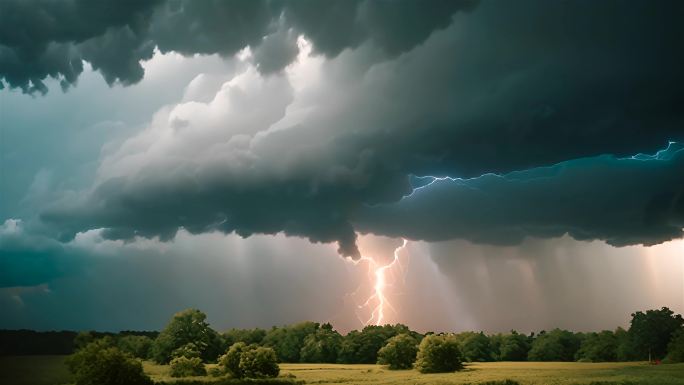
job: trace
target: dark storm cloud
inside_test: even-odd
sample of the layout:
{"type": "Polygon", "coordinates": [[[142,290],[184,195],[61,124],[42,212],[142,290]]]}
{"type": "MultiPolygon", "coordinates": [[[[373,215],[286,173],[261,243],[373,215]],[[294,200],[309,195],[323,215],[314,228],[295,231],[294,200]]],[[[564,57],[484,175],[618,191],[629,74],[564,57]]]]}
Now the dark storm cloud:
{"type": "Polygon", "coordinates": [[[313,41],[318,51],[328,56],[335,56],[346,48],[353,48],[370,39],[389,55],[396,55],[420,43],[436,29],[446,27],[453,13],[472,8],[476,2],[470,0],[456,1],[434,0],[427,2],[409,1],[379,2],[355,0],[315,1],[259,0],[205,1],[190,1],[184,0],[104,1],[70,0],[59,2],[48,0],[8,0],[0,3],[0,77],[12,88],[19,88],[28,93],[47,92],[44,80],[48,77],[61,79],[63,89],[75,83],[83,69],[82,61],[88,62],[101,72],[108,83],[132,84],[142,79],[143,69],[139,62],[150,58],[156,45],[163,52],[175,51],[185,55],[214,54],[230,56],[249,45],[259,51],[255,58],[264,73],[276,72],[295,59],[297,33],[304,33],[313,41]],[[292,33],[284,35],[278,32],[278,28],[293,29],[292,33]]]}
{"type": "MultiPolygon", "coordinates": [[[[446,20],[438,2],[420,9],[432,22],[405,21],[410,31],[400,29],[405,14],[415,15],[414,3],[334,3],[324,10],[295,3],[269,3],[269,9],[281,5],[277,24],[258,3],[231,13],[239,41],[266,41],[285,26],[305,33],[318,52],[328,55],[313,102],[301,101],[310,111],[304,120],[269,131],[299,100],[271,98],[272,89],[239,102],[244,111],[215,126],[204,122],[205,110],[184,119],[168,116],[168,128],[154,127],[134,138],[106,163],[100,180],[77,200],[57,203],[43,212],[43,218],[68,235],[95,227],[111,228],[111,234],[172,237],[180,226],[197,233],[214,229],[245,235],[282,232],[324,242],[337,241],[343,255],[356,255],[355,230],[424,239],[467,238],[485,242],[515,242],[526,235],[555,236],[568,232],[578,239],[605,239],[614,244],[654,243],[681,236],[681,155],[666,161],[622,161],[617,158],[641,152],[654,152],[672,140],[684,140],[683,50],[684,26],[680,21],[684,3],[663,1],[484,2],[470,12],[456,12],[446,20]],[[565,161],[554,178],[535,178],[540,169],[502,177],[492,175],[461,183],[437,183],[408,200],[392,205],[411,191],[408,175],[446,175],[463,178],[532,168],[565,161]],[[250,29],[238,29],[247,18],[269,31],[251,35],[250,29]],[[438,194],[441,205],[421,200],[420,196],[438,194]],[[273,109],[272,120],[248,120],[273,109]],[[319,22],[328,18],[338,23],[325,30],[319,22]],[[478,196],[468,185],[493,193],[478,196]],[[612,153],[609,157],[566,161],[612,153]],[[377,60],[377,49],[391,54],[377,60]],[[363,206],[386,204],[370,211],[363,206]],[[595,194],[593,202],[581,193],[595,194]]],[[[186,16],[207,14],[209,32],[223,10],[199,1],[185,4],[165,3],[168,24],[182,27],[178,40],[155,38],[161,50],[214,50],[219,43],[200,26],[187,22],[186,16]]],[[[241,46],[228,36],[228,52],[241,46]]],[[[169,37],[174,28],[151,33],[169,37]]]]}
{"type": "Polygon", "coordinates": [[[501,176],[490,174],[473,179],[439,180],[416,190],[412,195],[395,204],[366,208],[357,218],[357,228],[379,234],[434,241],[462,238],[478,243],[499,244],[518,244],[526,237],[550,238],[568,234],[578,240],[603,240],[614,246],[638,244],[652,245],[681,237],[684,226],[684,150],[681,145],[672,144],[667,151],[660,152],[658,158],[645,157],[622,159],[606,156],[568,161],[550,167],[517,172],[501,176]]]}
{"type": "Polygon", "coordinates": [[[8,0],[0,2],[0,77],[12,88],[20,88],[25,92],[48,92],[43,81],[48,77],[61,79],[63,89],[74,83],[83,70],[82,60],[91,61],[106,55],[116,56],[115,61],[125,61],[135,64],[132,72],[121,71],[118,63],[99,63],[98,66],[111,84],[116,78],[127,84],[142,79],[141,68],[137,62],[150,57],[151,51],[141,54],[140,49],[145,43],[139,35],[145,31],[152,8],[160,1],[154,0],[132,1],[125,2],[106,0],[102,1],[74,0],[59,1],[45,0],[8,0]],[[123,29],[136,36],[134,44],[129,43],[131,39],[123,29]],[[81,43],[91,45],[87,52],[82,52],[81,43]],[[117,48],[116,52],[104,52],[117,48]],[[118,70],[109,72],[113,67],[118,70]],[[121,38],[121,42],[113,43],[121,38]]]}

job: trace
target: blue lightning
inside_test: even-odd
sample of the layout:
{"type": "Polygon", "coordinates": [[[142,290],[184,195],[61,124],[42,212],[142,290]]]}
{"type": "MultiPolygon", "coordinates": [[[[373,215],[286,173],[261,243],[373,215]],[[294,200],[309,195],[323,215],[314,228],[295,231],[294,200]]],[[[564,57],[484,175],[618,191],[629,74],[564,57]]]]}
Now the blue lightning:
{"type": "MultiPolygon", "coordinates": [[[[468,187],[473,188],[473,186],[467,182],[490,176],[511,179],[515,179],[523,171],[513,171],[506,174],[486,173],[480,176],[468,178],[464,178],[447,176],[435,176],[429,175],[423,176],[413,175],[409,175],[409,181],[413,189],[409,194],[403,196],[402,200],[410,197],[418,191],[422,190],[438,182],[447,181],[468,187]]],[[[624,158],[616,158],[619,160],[653,161],[670,161],[675,155],[684,150],[684,142],[668,141],[667,147],[658,151],[652,155],[640,153],[624,158]]],[[[553,170],[554,168],[561,167],[569,161],[563,161],[549,166],[545,166],[534,168],[534,170],[553,170]]],[[[608,155],[598,155],[602,157],[608,155]]],[[[579,158],[583,160],[588,158],[579,158]]]]}

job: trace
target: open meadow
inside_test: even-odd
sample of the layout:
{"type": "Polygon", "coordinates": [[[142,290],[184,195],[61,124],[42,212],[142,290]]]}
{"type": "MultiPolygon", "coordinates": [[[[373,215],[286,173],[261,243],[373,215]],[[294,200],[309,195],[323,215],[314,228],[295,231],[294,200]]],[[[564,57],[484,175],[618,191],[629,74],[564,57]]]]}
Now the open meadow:
{"type": "MultiPolygon", "coordinates": [[[[489,381],[514,380],[523,385],[582,384],[636,384],[659,385],[684,384],[684,364],[675,364],[654,366],[643,363],[588,363],[526,362],[469,363],[464,371],[444,374],[421,374],[413,370],[392,371],[381,365],[303,364],[281,364],[281,377],[287,378],[292,376],[306,384],[443,384],[477,384],[489,381]]],[[[64,364],[64,356],[0,356],[0,385],[57,385],[69,383],[69,376],[64,364]]],[[[188,383],[189,377],[181,380],[170,377],[168,365],[159,365],[146,361],[143,367],[155,382],[173,382],[188,383]]],[[[212,377],[195,377],[190,379],[210,383],[220,380],[212,377]]],[[[215,365],[206,365],[209,369],[215,365]]]]}

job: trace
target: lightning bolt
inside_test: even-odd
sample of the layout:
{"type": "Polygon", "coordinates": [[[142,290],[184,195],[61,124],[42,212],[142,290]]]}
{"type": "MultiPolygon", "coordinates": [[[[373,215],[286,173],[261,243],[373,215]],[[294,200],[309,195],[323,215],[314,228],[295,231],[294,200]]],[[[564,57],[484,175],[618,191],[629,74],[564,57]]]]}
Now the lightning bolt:
{"type": "MultiPolygon", "coordinates": [[[[402,238],[402,245],[398,247],[394,250],[392,262],[382,265],[372,257],[367,256],[363,256],[359,259],[351,262],[355,265],[362,263],[368,263],[368,276],[373,288],[372,294],[360,305],[356,305],[358,309],[371,309],[369,318],[365,320],[361,318],[357,311],[357,316],[363,325],[382,325],[385,319],[386,309],[390,309],[395,313],[397,312],[388,300],[386,291],[388,287],[392,286],[394,282],[387,283],[387,273],[392,271],[397,266],[400,270],[402,279],[405,280],[405,270],[400,261],[399,253],[406,248],[408,241],[402,238]]],[[[358,294],[359,288],[351,295],[358,294]]]]}

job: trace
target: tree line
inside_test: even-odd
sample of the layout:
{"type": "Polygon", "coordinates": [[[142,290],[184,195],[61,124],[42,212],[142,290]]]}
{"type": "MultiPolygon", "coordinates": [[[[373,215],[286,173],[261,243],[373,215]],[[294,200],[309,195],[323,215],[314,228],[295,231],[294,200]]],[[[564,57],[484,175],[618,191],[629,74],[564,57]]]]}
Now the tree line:
{"type": "Polygon", "coordinates": [[[78,333],[72,342],[76,350],[66,361],[77,385],[152,385],[152,381],[143,369],[140,359],[150,359],[159,364],[169,364],[171,377],[203,376],[226,377],[238,381],[242,379],[273,379],[274,383],[294,383],[290,378],[278,378],[280,362],[342,363],[351,364],[385,364],[390,370],[415,369],[422,373],[449,372],[463,369],[463,362],[503,361],[583,361],[594,362],[662,359],[672,362],[684,362],[684,318],[665,308],[633,313],[629,329],[588,333],[579,333],[558,329],[525,335],[515,331],[489,335],[482,332],[444,333],[418,333],[401,324],[365,327],[359,331],[355,330],[343,336],[328,323],[304,322],[269,329],[231,329],[221,334],[211,328],[204,313],[196,309],[189,309],[175,314],[165,328],[153,339],[151,335],[127,333],[100,335],[90,332],[78,333]],[[208,373],[205,363],[216,363],[208,373]]]}
{"type": "MultiPolygon", "coordinates": [[[[175,350],[186,345],[199,353],[199,358],[205,362],[215,362],[229,347],[238,342],[272,348],[279,362],[295,363],[299,362],[318,363],[371,364],[378,362],[378,352],[392,337],[406,335],[419,343],[424,336],[402,324],[365,327],[342,335],[328,323],[304,322],[267,329],[230,329],[220,334],[209,326],[204,313],[195,309],[188,309],[175,315],[162,332],[145,332],[125,331],[117,333],[83,332],[38,332],[26,330],[0,331],[0,355],[41,354],[68,354],[92,341],[106,337],[111,338],[119,349],[141,359],[151,359],[160,363],[169,363],[175,350]],[[182,330],[192,331],[184,334],[182,330]]],[[[580,333],[557,329],[528,334],[512,331],[508,333],[488,334],[481,332],[466,332],[450,334],[458,344],[463,360],[468,362],[499,361],[579,361],[596,362],[662,360],[684,362],[684,337],[682,316],[665,307],[664,308],[633,313],[629,328],[586,333],[580,333]]]]}

